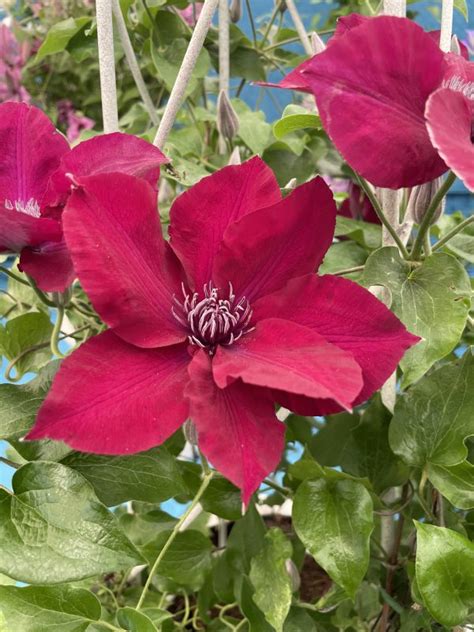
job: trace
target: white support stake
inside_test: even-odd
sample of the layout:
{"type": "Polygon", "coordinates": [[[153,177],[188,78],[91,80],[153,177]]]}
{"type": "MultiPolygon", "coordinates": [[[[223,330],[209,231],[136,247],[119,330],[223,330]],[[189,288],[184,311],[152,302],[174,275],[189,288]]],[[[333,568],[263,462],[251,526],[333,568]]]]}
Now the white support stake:
{"type": "Polygon", "coordinates": [[[453,20],[453,8],[454,10],[453,0],[442,0],[441,24],[440,39],[439,43],[440,47],[443,52],[450,52],[451,48],[451,44],[453,20]]]}
{"type": "Polygon", "coordinates": [[[133,49],[131,41],[120,6],[119,0],[112,0],[112,9],[120,39],[128,65],[142,100],[147,110],[151,120],[154,125],[158,126],[159,120],[156,110],[145,83],[133,49]]]}
{"type": "Polygon", "coordinates": [[[100,86],[102,107],[103,127],[105,133],[109,133],[118,131],[118,116],[116,83],[114,49],[112,15],[112,4],[111,0],[97,0],[96,5],[96,12],[100,82],[100,86]]]}
{"type": "Polygon", "coordinates": [[[228,0],[219,0],[219,91],[224,91],[228,96],[229,90],[230,64],[230,50],[229,27],[229,19],[230,21],[228,0]]]}
{"type": "Polygon", "coordinates": [[[202,10],[195,27],[189,44],[181,65],[177,78],[173,87],[153,144],[162,150],[174,123],[175,119],[184,99],[185,92],[193,71],[199,54],[202,48],[205,39],[212,22],[212,19],[217,8],[219,0],[205,0],[202,10]]]}
{"type": "Polygon", "coordinates": [[[288,10],[290,14],[296,30],[299,36],[305,51],[308,56],[312,57],[314,55],[312,45],[301,18],[295,5],[294,0],[286,0],[286,5],[288,10]]]}

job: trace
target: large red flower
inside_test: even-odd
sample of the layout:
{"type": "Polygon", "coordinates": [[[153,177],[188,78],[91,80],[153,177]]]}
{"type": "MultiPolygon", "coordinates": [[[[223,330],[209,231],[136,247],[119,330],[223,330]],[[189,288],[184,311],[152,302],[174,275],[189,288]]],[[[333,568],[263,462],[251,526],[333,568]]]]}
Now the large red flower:
{"type": "Polygon", "coordinates": [[[71,150],[66,140],[54,127],[46,115],[39,109],[22,103],[8,102],[0,105],[0,253],[21,253],[19,267],[33,277],[41,289],[48,291],[63,291],[71,282],[75,273],[62,234],[60,218],[62,209],[70,192],[71,178],[107,172],[121,172],[143,177],[156,185],[159,173],[159,165],[167,160],[160,151],[148,143],[135,137],[119,133],[100,136],[80,144],[71,150]]]}
{"type": "Polygon", "coordinates": [[[196,426],[202,451],[221,472],[242,489],[245,502],[279,462],[284,445],[284,425],[275,418],[275,401],[313,414],[348,409],[369,397],[393,372],[405,350],[418,341],[386,307],[361,286],[341,278],[314,274],[333,239],[336,210],[331,191],[320,177],[295,189],[284,200],[272,172],[258,157],[238,166],[229,166],[204,179],[177,198],[171,209],[170,243],[163,240],[157,210],[157,196],[148,183],[126,175],[112,174],[80,178],[63,214],[64,232],[80,282],[110,329],[88,341],[64,361],[28,439],[61,439],[77,450],[117,455],[144,450],[164,441],[190,416],[196,426]]]}
{"type": "Polygon", "coordinates": [[[457,172],[471,187],[474,168],[468,144],[472,150],[471,132],[466,133],[472,122],[472,103],[467,92],[453,89],[454,82],[447,89],[452,92],[438,93],[452,74],[452,58],[464,64],[464,75],[472,72],[473,64],[464,60],[467,54],[465,47],[461,48],[462,56],[443,53],[438,46],[439,32],[426,33],[409,19],[386,16],[368,18],[354,14],[339,20],[336,32],[325,51],[306,61],[286,77],[278,86],[313,93],[325,128],[337,148],[351,166],[374,185],[391,188],[410,187],[430,181],[442,175],[450,166],[464,164],[457,172]],[[466,177],[469,161],[471,169],[466,177]]]}

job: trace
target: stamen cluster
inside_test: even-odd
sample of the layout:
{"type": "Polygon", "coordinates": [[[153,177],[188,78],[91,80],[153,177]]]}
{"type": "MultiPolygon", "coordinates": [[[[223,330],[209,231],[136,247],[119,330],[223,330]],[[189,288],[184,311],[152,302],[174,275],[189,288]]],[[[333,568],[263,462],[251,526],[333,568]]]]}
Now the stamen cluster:
{"type": "Polygon", "coordinates": [[[231,345],[254,327],[249,327],[253,312],[247,299],[243,297],[236,302],[236,298],[231,282],[229,285],[228,298],[219,298],[219,288],[214,287],[211,281],[203,287],[203,299],[196,291],[192,295],[188,293],[183,283],[182,290],[184,300],[180,301],[177,297],[173,297],[174,303],[172,307],[172,312],[177,321],[189,331],[188,340],[192,344],[207,350],[213,356],[217,345],[231,345]]]}

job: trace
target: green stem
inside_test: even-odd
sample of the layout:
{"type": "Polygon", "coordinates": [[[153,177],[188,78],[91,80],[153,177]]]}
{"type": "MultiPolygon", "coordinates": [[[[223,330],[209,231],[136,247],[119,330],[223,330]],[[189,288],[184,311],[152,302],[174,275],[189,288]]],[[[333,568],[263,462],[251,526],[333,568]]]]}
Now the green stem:
{"type": "Polygon", "coordinates": [[[111,630],[115,632],[123,632],[123,630],[122,628],[118,628],[111,624],[105,621],[97,621],[99,622],[94,622],[94,625],[97,626],[103,626],[109,630],[111,630]]]}
{"type": "Polygon", "coordinates": [[[457,226],[450,231],[431,247],[433,252],[441,248],[455,236],[459,233],[463,231],[469,225],[474,222],[474,215],[469,217],[464,220],[457,226]]]}
{"type": "Polygon", "coordinates": [[[425,214],[419,227],[418,233],[414,243],[410,258],[413,260],[419,260],[423,246],[425,234],[428,232],[434,216],[439,206],[456,179],[455,173],[450,172],[433,198],[425,214]]]}
{"type": "Polygon", "coordinates": [[[284,497],[292,496],[292,492],[293,491],[288,488],[281,486],[270,479],[266,478],[263,482],[271,488],[283,495],[284,497]]]}
{"type": "Polygon", "coordinates": [[[360,266],[356,266],[349,268],[343,269],[332,273],[333,275],[340,276],[349,274],[357,272],[364,270],[365,265],[358,265],[360,266]]]}
{"type": "MultiPolygon", "coordinates": [[[[188,509],[182,515],[174,527],[168,539],[159,554],[150,571],[147,579],[136,607],[137,611],[142,607],[148,590],[155,574],[166,553],[175,539],[183,524],[197,505],[208,486],[214,475],[214,471],[207,471],[202,481],[201,485],[188,509]]],[[[204,464],[203,462],[203,469],[205,472],[204,464]]]]}
{"type": "Polygon", "coordinates": [[[22,466],[18,463],[14,462],[9,459],[5,457],[0,456],[0,462],[4,463],[6,465],[15,469],[18,469],[22,466]]]}
{"type": "Polygon", "coordinates": [[[38,287],[36,283],[33,278],[28,275],[26,275],[27,278],[30,286],[33,290],[40,301],[49,307],[56,307],[55,303],[49,299],[48,298],[38,287]]]}
{"type": "Polygon", "coordinates": [[[246,0],[246,5],[249,16],[250,25],[251,25],[252,34],[254,42],[254,46],[257,47],[257,35],[255,25],[251,8],[250,4],[250,0],[246,0]]]}
{"type": "Polygon", "coordinates": [[[61,329],[64,318],[65,313],[65,309],[62,305],[57,307],[57,316],[51,337],[50,345],[51,347],[51,352],[55,355],[61,358],[65,357],[63,353],[60,351],[58,346],[61,329]]]}
{"type": "Polygon", "coordinates": [[[2,266],[0,266],[0,271],[5,273],[6,275],[14,280],[20,284],[28,286],[28,282],[24,280],[9,269],[2,266]]]}
{"type": "Polygon", "coordinates": [[[259,48],[262,49],[267,39],[271,29],[280,10],[281,4],[281,0],[279,2],[275,3],[275,5],[269,21],[266,27],[265,31],[263,35],[263,39],[259,43],[259,48]]]}
{"type": "Polygon", "coordinates": [[[384,212],[378,200],[367,181],[358,174],[354,172],[355,177],[359,185],[363,190],[369,199],[375,211],[381,222],[385,227],[393,239],[399,249],[402,255],[406,260],[409,256],[407,250],[396,231],[389,221],[384,212]]]}

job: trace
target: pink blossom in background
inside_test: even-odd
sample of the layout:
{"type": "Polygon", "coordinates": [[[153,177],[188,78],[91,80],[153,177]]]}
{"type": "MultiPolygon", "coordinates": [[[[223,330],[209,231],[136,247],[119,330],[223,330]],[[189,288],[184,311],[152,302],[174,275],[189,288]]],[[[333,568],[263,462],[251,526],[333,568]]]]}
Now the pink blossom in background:
{"type": "Polygon", "coordinates": [[[146,179],[155,187],[157,183],[160,164],[167,161],[163,154],[149,143],[136,137],[118,133],[99,136],[79,144],[71,150],[65,138],[58,132],[45,114],[37,108],[22,103],[8,102],[0,105],[0,253],[20,253],[19,268],[29,274],[43,291],[63,291],[74,279],[74,270],[63,236],[61,221],[62,210],[71,190],[71,177],[114,171],[129,173],[146,179]]]}
{"type": "Polygon", "coordinates": [[[61,439],[77,450],[106,454],[125,454],[142,451],[162,443],[190,417],[196,426],[200,449],[219,471],[241,489],[245,504],[266,476],[276,469],[283,453],[285,428],[275,415],[275,402],[307,415],[324,414],[348,409],[365,400],[387,380],[406,350],[418,341],[382,303],[363,287],[340,277],[315,274],[332,242],[335,228],[336,208],[331,191],[319,176],[300,186],[283,199],[274,174],[258,156],[242,164],[224,168],[207,177],[179,196],[170,209],[170,242],[164,241],[157,211],[157,194],[146,181],[118,173],[76,178],[77,186],[68,200],[63,216],[64,231],[77,275],[94,306],[110,329],[81,345],[62,364],[28,439],[61,439]]]}
{"type": "Polygon", "coordinates": [[[30,102],[31,98],[28,92],[22,85],[22,79],[21,75],[23,66],[25,65],[30,55],[31,47],[28,42],[21,43],[18,41],[10,28],[4,24],[0,24],[0,102],[11,100],[17,101],[30,102]]]}
{"type": "Polygon", "coordinates": [[[191,3],[188,7],[184,9],[178,11],[182,17],[190,26],[194,26],[201,12],[204,3],[200,2],[191,3]]]}
{"type": "Polygon", "coordinates": [[[69,142],[72,143],[79,138],[82,131],[93,129],[95,121],[83,115],[78,115],[71,101],[67,99],[62,100],[57,102],[58,118],[58,123],[66,127],[66,135],[69,142]]]}

